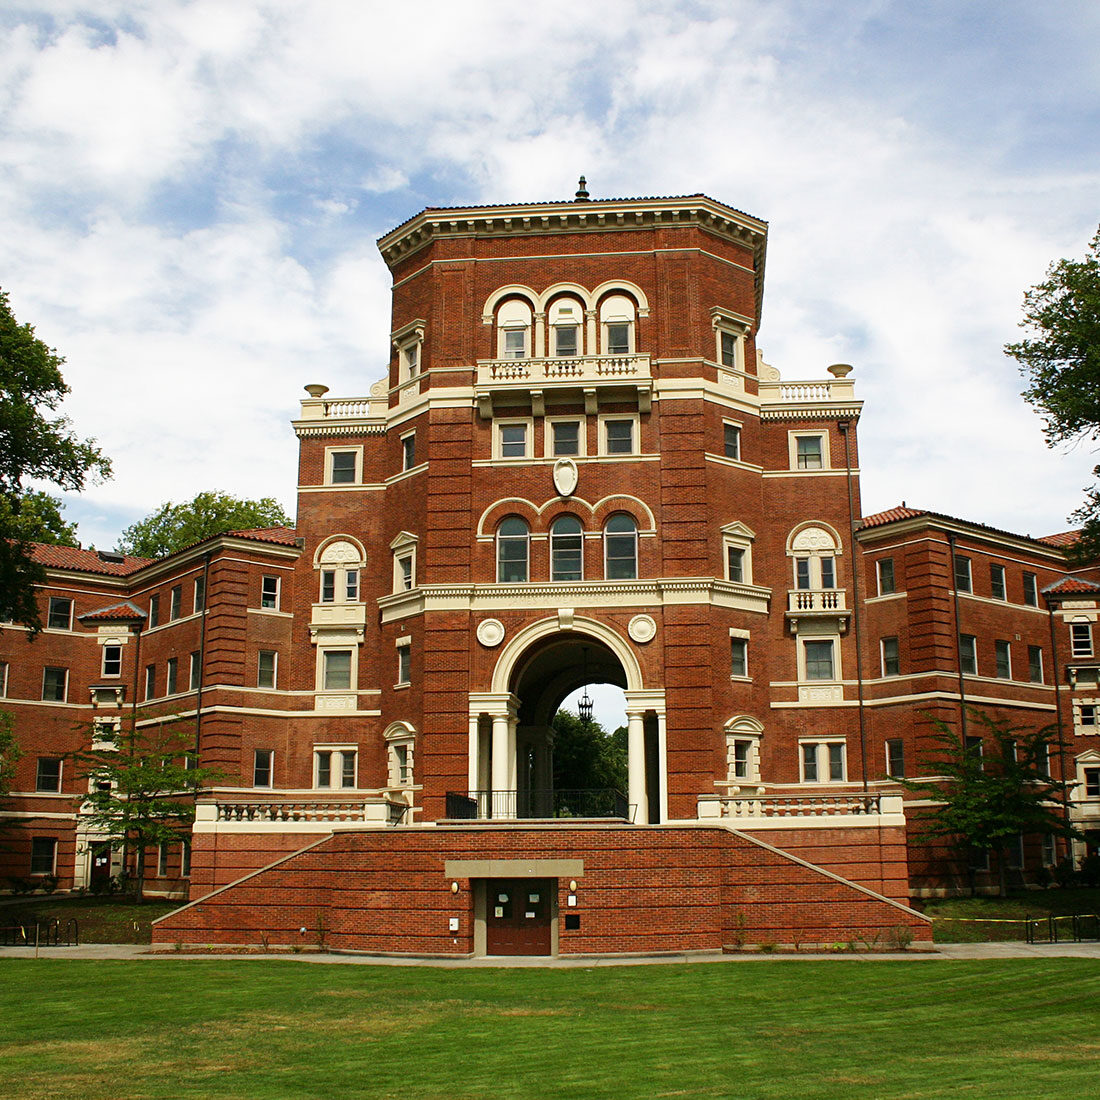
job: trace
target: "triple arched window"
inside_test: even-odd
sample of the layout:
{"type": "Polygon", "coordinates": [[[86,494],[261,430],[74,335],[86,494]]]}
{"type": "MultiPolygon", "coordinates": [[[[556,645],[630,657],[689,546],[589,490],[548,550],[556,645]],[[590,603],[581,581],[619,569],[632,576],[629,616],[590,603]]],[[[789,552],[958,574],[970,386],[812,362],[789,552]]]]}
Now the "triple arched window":
{"type": "MultiPolygon", "coordinates": [[[[550,581],[572,582],[584,580],[584,526],[577,516],[567,513],[555,518],[549,530],[550,581]]],[[[603,538],[604,577],[609,580],[635,579],[638,575],[638,526],[632,515],[620,512],[611,516],[604,527],[603,538]]],[[[511,514],[501,521],[496,532],[496,569],[498,583],[524,583],[530,580],[530,529],[525,519],[511,514]]]]}

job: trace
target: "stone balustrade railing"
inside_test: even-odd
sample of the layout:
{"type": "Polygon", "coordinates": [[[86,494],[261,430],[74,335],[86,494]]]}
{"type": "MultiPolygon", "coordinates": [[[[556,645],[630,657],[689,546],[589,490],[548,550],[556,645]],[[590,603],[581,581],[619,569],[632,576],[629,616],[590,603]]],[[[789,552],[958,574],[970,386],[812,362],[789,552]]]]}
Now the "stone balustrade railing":
{"type": "Polygon", "coordinates": [[[844,589],[794,589],[788,591],[788,611],[793,612],[822,612],[841,611],[846,610],[846,594],[844,589]]]}
{"type": "Polygon", "coordinates": [[[479,386],[516,384],[521,385],[562,382],[591,383],[614,381],[645,381],[651,378],[650,356],[642,354],[627,355],[505,359],[477,361],[477,381],[479,386]]]}
{"type": "Polygon", "coordinates": [[[746,794],[701,796],[698,803],[699,819],[730,818],[741,820],[816,819],[843,817],[865,817],[871,815],[903,813],[901,796],[859,793],[831,795],[778,796],[746,794]]]}

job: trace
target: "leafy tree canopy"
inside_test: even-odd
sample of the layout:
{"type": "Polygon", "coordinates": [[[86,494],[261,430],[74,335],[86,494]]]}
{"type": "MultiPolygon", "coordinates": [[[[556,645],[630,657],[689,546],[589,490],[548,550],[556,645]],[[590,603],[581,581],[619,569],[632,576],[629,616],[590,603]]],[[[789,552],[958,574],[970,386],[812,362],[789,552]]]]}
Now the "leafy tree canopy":
{"type": "MultiPolygon", "coordinates": [[[[1025,293],[1021,326],[1032,335],[1018,342],[1005,345],[1005,353],[1016,359],[1029,386],[1022,395],[1043,415],[1045,432],[1049,445],[1081,439],[1100,440],[1100,230],[1091,241],[1084,260],[1061,259],[1049,266],[1046,279],[1025,293]]],[[[1086,489],[1086,502],[1069,518],[1083,524],[1083,536],[1077,552],[1086,559],[1100,553],[1100,485],[1086,489]]],[[[1094,468],[1094,475],[1100,478],[1100,467],[1094,468]]]]}
{"type": "Polygon", "coordinates": [[[63,504],[60,499],[42,491],[29,491],[23,495],[18,512],[11,512],[9,498],[0,495],[0,529],[18,531],[18,537],[26,541],[74,547],[78,547],[77,525],[66,521],[62,514],[63,504]]]}
{"type": "MultiPolygon", "coordinates": [[[[45,582],[44,570],[30,559],[28,542],[40,528],[33,519],[22,525],[18,519],[28,495],[27,482],[44,481],[70,491],[80,491],[88,480],[109,477],[111,465],[92,440],[82,440],[70,431],[68,418],[54,414],[69,390],[60,371],[65,360],[38,338],[30,324],[19,324],[11,310],[7,293],[0,290],[0,509],[0,619],[11,619],[37,630],[41,624],[33,585],[45,582]]],[[[28,507],[42,519],[42,506],[32,502],[28,507]]]]}
{"type": "Polygon", "coordinates": [[[19,760],[23,755],[14,735],[12,715],[6,712],[0,712],[0,801],[9,794],[15,777],[15,770],[19,760]]]}
{"type": "Polygon", "coordinates": [[[559,710],[552,721],[553,737],[554,785],[557,790],[617,790],[625,793],[627,786],[627,739],[626,728],[622,727],[609,735],[597,721],[584,721],[570,711],[559,710]]]}
{"type": "Polygon", "coordinates": [[[275,498],[267,497],[256,501],[242,500],[221,491],[204,491],[189,502],[178,504],[169,502],[147,517],[124,530],[118,544],[119,552],[152,558],[167,555],[207,538],[233,530],[294,525],[275,498]]]}
{"type": "Polygon", "coordinates": [[[943,722],[936,722],[937,732],[931,739],[934,747],[922,764],[923,771],[938,778],[923,780],[897,779],[908,790],[922,794],[940,805],[922,821],[921,836],[951,838],[967,856],[975,849],[997,852],[1003,894],[1005,889],[1006,852],[1019,835],[1050,834],[1069,838],[1079,834],[1065,819],[1062,803],[1069,784],[1050,777],[1048,760],[1057,748],[1057,726],[1028,731],[981,712],[970,712],[971,736],[962,735],[943,722]]]}

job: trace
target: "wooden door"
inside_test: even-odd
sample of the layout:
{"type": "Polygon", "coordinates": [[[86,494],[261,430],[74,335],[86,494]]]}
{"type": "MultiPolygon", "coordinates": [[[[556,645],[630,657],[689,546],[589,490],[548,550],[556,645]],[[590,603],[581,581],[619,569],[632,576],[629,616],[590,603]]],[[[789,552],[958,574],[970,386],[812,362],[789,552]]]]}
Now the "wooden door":
{"type": "Polygon", "coordinates": [[[89,885],[95,893],[96,888],[105,889],[111,877],[111,866],[112,846],[108,841],[91,844],[91,865],[89,879],[89,885]]]}
{"type": "Polygon", "coordinates": [[[551,935],[552,891],[556,890],[556,879],[521,879],[517,880],[487,880],[486,950],[488,955],[549,955],[551,951],[551,935]]]}

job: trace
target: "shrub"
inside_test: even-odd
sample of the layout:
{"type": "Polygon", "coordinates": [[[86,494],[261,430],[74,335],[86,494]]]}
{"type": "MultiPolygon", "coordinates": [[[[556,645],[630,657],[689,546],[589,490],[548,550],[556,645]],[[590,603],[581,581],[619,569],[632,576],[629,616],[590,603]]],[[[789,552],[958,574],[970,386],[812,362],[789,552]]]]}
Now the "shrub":
{"type": "Polygon", "coordinates": [[[914,937],[913,930],[906,926],[895,926],[888,930],[887,935],[887,942],[892,949],[903,952],[907,950],[913,941],[914,937]]]}

